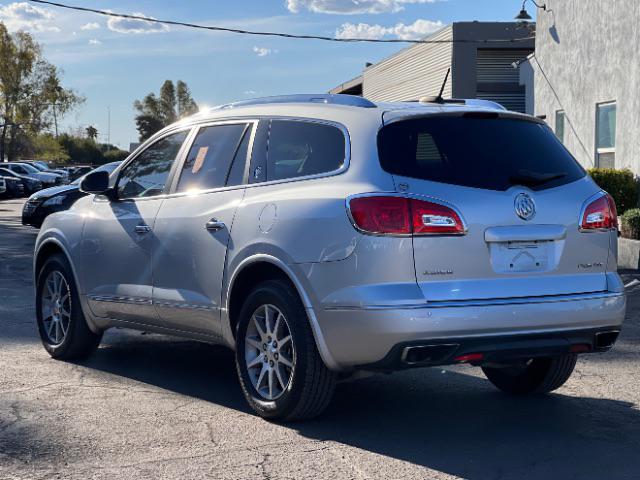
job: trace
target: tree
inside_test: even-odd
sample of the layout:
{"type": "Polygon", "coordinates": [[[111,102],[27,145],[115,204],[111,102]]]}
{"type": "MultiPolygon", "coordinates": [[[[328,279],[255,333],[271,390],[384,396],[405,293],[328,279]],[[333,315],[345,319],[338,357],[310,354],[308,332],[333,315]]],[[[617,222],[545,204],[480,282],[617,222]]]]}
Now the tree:
{"type": "Polygon", "coordinates": [[[60,144],[68,154],[71,163],[76,164],[84,164],[99,165],[123,159],[128,156],[128,152],[123,151],[113,145],[98,143],[92,139],[82,136],[76,136],[66,133],[61,135],[58,140],[60,144]]]}
{"type": "Polygon", "coordinates": [[[53,135],[49,134],[43,134],[35,137],[32,143],[34,150],[32,156],[34,159],[46,161],[48,163],[54,163],[63,164],[67,162],[70,158],[67,152],[53,135]]]}
{"type": "Polygon", "coordinates": [[[159,131],[165,126],[164,122],[160,119],[152,115],[141,114],[136,116],[135,120],[137,129],[139,133],[139,140],[142,142],[148,139],[154,134],[159,131]]]}
{"type": "Polygon", "coordinates": [[[135,119],[137,129],[139,133],[140,141],[144,141],[158,131],[179,119],[197,112],[198,108],[186,83],[180,80],[176,85],[170,80],[166,80],[162,85],[158,96],[154,93],[149,93],[141,100],[134,101],[134,108],[137,112],[135,119]]]}
{"type": "Polygon", "coordinates": [[[0,160],[6,157],[11,161],[17,154],[34,150],[34,141],[39,134],[53,126],[57,129],[58,120],[84,100],[72,90],[63,88],[60,79],[61,74],[59,69],[45,60],[40,46],[28,33],[20,31],[11,35],[0,21],[0,160]]]}
{"type": "Polygon", "coordinates": [[[177,117],[176,109],[177,103],[176,93],[174,85],[171,80],[166,80],[163,84],[160,90],[160,98],[159,100],[160,112],[166,126],[176,121],[177,117]]]}
{"type": "Polygon", "coordinates": [[[177,94],[177,106],[178,116],[181,118],[197,113],[198,107],[191,95],[190,89],[188,87],[186,83],[179,79],[176,86],[177,94]]]}
{"type": "Polygon", "coordinates": [[[87,137],[88,138],[94,141],[96,141],[98,137],[98,131],[94,126],[90,125],[85,129],[85,130],[87,137]]]}

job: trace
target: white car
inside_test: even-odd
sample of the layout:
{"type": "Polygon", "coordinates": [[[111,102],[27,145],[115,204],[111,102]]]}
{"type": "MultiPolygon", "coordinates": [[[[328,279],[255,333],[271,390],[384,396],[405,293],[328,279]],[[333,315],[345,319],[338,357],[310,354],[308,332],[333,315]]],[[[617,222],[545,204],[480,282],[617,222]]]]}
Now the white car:
{"type": "Polygon", "coordinates": [[[12,163],[3,163],[2,167],[6,168],[15,173],[35,178],[43,183],[44,188],[48,188],[52,186],[63,184],[63,177],[56,174],[43,172],[28,163],[10,162],[12,163]]]}

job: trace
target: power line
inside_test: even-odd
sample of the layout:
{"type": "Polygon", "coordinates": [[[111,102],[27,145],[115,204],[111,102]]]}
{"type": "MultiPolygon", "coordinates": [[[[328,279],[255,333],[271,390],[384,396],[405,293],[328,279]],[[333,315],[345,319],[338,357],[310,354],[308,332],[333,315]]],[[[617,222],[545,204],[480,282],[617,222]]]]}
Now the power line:
{"type": "Polygon", "coordinates": [[[532,40],[536,37],[532,36],[519,38],[474,40],[470,39],[413,40],[409,39],[378,39],[356,38],[343,38],[315,35],[302,35],[278,32],[254,31],[225,27],[206,25],[170,20],[162,20],[139,15],[126,14],[65,4],[46,0],[28,0],[34,3],[43,4],[76,11],[87,12],[111,17],[148,22],[152,23],[185,27],[213,31],[224,32],[248,35],[277,37],[293,39],[318,40],[333,42],[352,43],[398,43],[431,44],[467,43],[471,44],[506,43],[514,43],[532,40]]]}

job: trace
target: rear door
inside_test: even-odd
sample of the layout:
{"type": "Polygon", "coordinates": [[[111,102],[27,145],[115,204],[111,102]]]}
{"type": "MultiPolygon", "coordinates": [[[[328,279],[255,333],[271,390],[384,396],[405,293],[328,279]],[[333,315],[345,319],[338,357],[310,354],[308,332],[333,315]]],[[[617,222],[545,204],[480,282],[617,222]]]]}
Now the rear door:
{"type": "Polygon", "coordinates": [[[581,212],[585,202],[600,191],[544,123],[516,117],[505,118],[491,113],[468,113],[396,120],[382,129],[378,141],[381,162],[384,169],[393,174],[398,189],[412,195],[446,205],[458,213],[464,223],[465,234],[452,236],[442,235],[413,236],[416,278],[428,301],[445,301],[544,296],[605,291],[607,287],[605,274],[612,231],[581,232],[579,227],[581,212]]]}

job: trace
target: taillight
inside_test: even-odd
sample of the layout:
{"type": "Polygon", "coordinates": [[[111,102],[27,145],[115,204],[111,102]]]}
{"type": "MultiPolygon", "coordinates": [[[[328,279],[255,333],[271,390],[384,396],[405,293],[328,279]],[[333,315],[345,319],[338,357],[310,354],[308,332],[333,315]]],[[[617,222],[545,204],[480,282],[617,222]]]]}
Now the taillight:
{"type": "Polygon", "coordinates": [[[443,234],[452,235],[464,233],[464,225],[459,215],[454,209],[438,203],[399,196],[372,195],[352,198],[349,203],[351,216],[355,224],[359,229],[368,233],[392,235],[420,235],[443,234]]]}
{"type": "Polygon", "coordinates": [[[581,230],[610,229],[617,229],[618,225],[617,218],[617,212],[614,199],[609,194],[605,194],[594,200],[584,208],[580,224],[581,230]]]}

